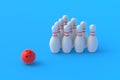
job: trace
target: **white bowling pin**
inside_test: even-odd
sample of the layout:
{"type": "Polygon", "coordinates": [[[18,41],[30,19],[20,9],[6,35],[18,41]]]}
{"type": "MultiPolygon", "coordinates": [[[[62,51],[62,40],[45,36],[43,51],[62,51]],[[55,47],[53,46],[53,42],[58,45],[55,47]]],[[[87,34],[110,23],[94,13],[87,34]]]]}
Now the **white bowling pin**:
{"type": "Polygon", "coordinates": [[[72,18],[71,20],[72,24],[72,38],[73,44],[76,36],[76,18],[72,18]]]}
{"type": "Polygon", "coordinates": [[[64,53],[70,53],[72,48],[72,41],[70,35],[70,29],[68,25],[67,24],[64,28],[64,36],[62,40],[62,48],[64,53]]]}
{"type": "Polygon", "coordinates": [[[85,48],[87,48],[87,41],[88,37],[86,33],[86,22],[85,21],[81,21],[80,25],[83,27],[82,32],[85,42],[85,48]]]}
{"type": "Polygon", "coordinates": [[[84,45],[85,47],[84,43],[85,44],[84,38],[82,34],[82,26],[78,25],[77,28],[77,33],[74,44],[75,50],[77,53],[82,53],[84,50],[84,45]]]}
{"type": "Polygon", "coordinates": [[[50,45],[50,49],[52,53],[58,53],[60,49],[60,40],[58,36],[58,27],[54,26],[52,28],[52,37],[51,37],[49,45],[50,45]]]}
{"type": "Polygon", "coordinates": [[[68,21],[68,17],[69,16],[65,15],[62,17],[64,21],[64,26],[66,26],[68,21]]]}
{"type": "Polygon", "coordinates": [[[93,25],[90,25],[90,35],[88,39],[88,51],[91,52],[96,52],[98,45],[98,41],[95,35],[95,31],[96,29],[95,25],[91,24],[93,25]]]}

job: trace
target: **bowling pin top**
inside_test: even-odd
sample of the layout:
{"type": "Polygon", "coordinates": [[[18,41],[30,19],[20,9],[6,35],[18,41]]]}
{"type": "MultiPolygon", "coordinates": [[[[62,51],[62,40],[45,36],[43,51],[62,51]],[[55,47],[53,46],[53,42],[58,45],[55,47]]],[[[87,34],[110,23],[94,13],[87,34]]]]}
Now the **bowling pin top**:
{"type": "Polygon", "coordinates": [[[82,26],[83,30],[82,30],[85,35],[86,31],[86,22],[85,21],[81,21],[80,25],[82,26]]]}
{"type": "Polygon", "coordinates": [[[90,32],[93,32],[94,33],[96,29],[95,25],[93,24],[91,25],[90,26],[90,32]]]}
{"type": "Polygon", "coordinates": [[[90,36],[95,36],[95,32],[96,28],[94,24],[93,24],[91,25],[90,26],[90,36]]]}
{"type": "Polygon", "coordinates": [[[64,23],[63,19],[61,17],[58,21],[60,25],[63,25],[64,23]]]}
{"type": "Polygon", "coordinates": [[[70,32],[70,28],[67,24],[64,28],[64,32],[70,32]]]}
{"type": "Polygon", "coordinates": [[[76,18],[72,18],[71,20],[72,24],[72,27],[75,28],[76,28],[76,18]]]}
{"type": "Polygon", "coordinates": [[[81,21],[80,25],[84,28],[86,28],[86,22],[85,21],[81,21]]]}
{"type": "Polygon", "coordinates": [[[54,25],[53,27],[52,25],[52,31],[53,33],[57,33],[58,31],[58,27],[54,25]]]}
{"type": "Polygon", "coordinates": [[[77,36],[82,36],[82,27],[83,26],[79,25],[77,27],[77,36]]]}
{"type": "Polygon", "coordinates": [[[60,25],[58,21],[56,22],[55,22],[54,26],[58,27],[58,33],[60,33],[60,25]]]}
{"type": "Polygon", "coordinates": [[[65,23],[67,23],[68,19],[68,17],[69,16],[65,15],[62,17],[65,23]]]}
{"type": "Polygon", "coordinates": [[[69,21],[67,25],[70,27],[72,27],[72,23],[69,21]]]}
{"type": "Polygon", "coordinates": [[[55,22],[54,26],[58,26],[59,28],[59,24],[60,25],[58,21],[56,22],[55,22]]]}
{"type": "Polygon", "coordinates": [[[71,21],[72,23],[76,23],[76,18],[72,18],[71,21]]]}
{"type": "Polygon", "coordinates": [[[86,27],[86,22],[85,21],[81,21],[80,25],[84,27],[86,27]]]}
{"type": "Polygon", "coordinates": [[[72,31],[72,22],[69,21],[67,25],[69,26],[70,30],[71,33],[72,31]]]}
{"type": "Polygon", "coordinates": [[[83,26],[79,25],[77,27],[77,32],[82,32],[82,27],[83,26]]]}

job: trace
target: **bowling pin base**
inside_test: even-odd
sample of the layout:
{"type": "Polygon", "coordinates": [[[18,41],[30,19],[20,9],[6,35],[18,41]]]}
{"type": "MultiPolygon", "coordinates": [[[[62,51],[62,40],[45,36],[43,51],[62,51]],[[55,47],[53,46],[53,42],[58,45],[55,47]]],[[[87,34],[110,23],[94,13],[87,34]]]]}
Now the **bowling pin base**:
{"type": "Polygon", "coordinates": [[[97,50],[90,51],[92,50],[88,50],[89,53],[95,53],[96,51],[97,50]]]}
{"type": "Polygon", "coordinates": [[[64,50],[63,48],[63,53],[67,54],[71,53],[71,50],[64,50]]]}

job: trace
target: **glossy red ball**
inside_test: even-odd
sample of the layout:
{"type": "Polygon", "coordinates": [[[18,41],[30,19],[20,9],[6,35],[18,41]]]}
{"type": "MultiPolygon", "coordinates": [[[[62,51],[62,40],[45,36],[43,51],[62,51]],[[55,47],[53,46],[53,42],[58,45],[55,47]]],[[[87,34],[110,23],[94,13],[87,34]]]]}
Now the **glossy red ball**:
{"type": "Polygon", "coordinates": [[[22,52],[22,53],[21,57],[23,62],[27,64],[32,64],[34,61],[36,57],[35,53],[33,53],[35,52],[29,49],[25,50],[22,52]]]}

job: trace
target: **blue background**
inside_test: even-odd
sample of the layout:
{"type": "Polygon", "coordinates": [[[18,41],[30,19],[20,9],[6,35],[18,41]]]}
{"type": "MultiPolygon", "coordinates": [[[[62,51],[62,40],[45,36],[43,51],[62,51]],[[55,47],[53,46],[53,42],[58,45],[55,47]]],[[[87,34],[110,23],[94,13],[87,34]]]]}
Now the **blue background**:
{"type": "Polygon", "coordinates": [[[58,0],[60,1],[54,0],[0,0],[0,80],[89,80],[120,80],[120,53],[119,49],[120,41],[120,1],[118,0],[63,0],[58,0]],[[87,23],[87,32],[89,36],[89,25],[94,23],[96,26],[96,33],[99,43],[99,47],[97,52],[92,54],[88,53],[85,49],[85,52],[81,54],[75,54],[77,53],[73,52],[70,54],[65,54],[61,53],[57,54],[52,54],[50,51],[49,46],[49,42],[51,35],[51,27],[54,23],[56,21],[64,15],[65,14],[69,15],[69,20],[73,17],[77,18],[77,24],[79,24],[84,19],[87,23]],[[35,51],[37,56],[36,59],[35,63],[31,65],[25,65],[21,60],[20,56],[23,50],[25,50],[26,49],[31,49],[35,51]]]}

